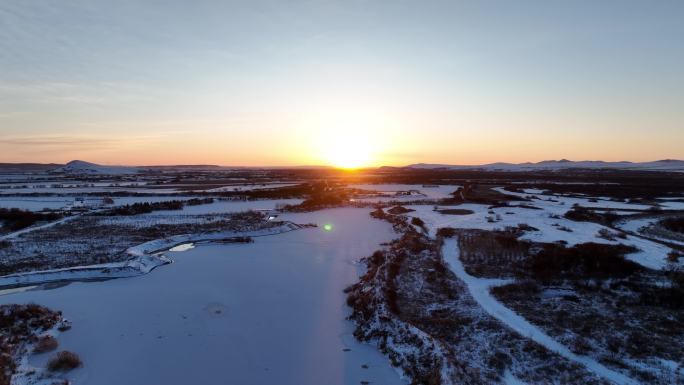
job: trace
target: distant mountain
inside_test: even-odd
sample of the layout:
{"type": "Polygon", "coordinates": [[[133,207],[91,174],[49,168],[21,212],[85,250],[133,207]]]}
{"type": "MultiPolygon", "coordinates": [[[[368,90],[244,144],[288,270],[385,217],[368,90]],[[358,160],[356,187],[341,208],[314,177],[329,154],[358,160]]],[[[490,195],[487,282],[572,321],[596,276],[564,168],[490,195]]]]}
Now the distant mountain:
{"type": "Polygon", "coordinates": [[[528,162],[524,163],[502,163],[502,162],[479,165],[462,165],[428,164],[424,163],[408,165],[407,168],[422,169],[476,170],[499,171],[526,171],[549,170],[578,169],[614,169],[631,170],[654,171],[665,171],[684,172],[684,161],[668,159],[649,162],[636,162],[622,161],[616,162],[594,161],[572,161],[565,159],[559,160],[548,160],[535,163],[528,162]]]}
{"type": "Polygon", "coordinates": [[[106,166],[79,160],[74,160],[69,162],[65,165],[51,170],[50,171],[54,173],[77,174],[93,174],[112,175],[133,174],[137,173],[141,170],[137,167],[119,166],[106,166]]]}
{"type": "Polygon", "coordinates": [[[42,163],[0,163],[0,173],[28,173],[43,172],[51,170],[62,165],[53,163],[46,164],[42,163]]]}

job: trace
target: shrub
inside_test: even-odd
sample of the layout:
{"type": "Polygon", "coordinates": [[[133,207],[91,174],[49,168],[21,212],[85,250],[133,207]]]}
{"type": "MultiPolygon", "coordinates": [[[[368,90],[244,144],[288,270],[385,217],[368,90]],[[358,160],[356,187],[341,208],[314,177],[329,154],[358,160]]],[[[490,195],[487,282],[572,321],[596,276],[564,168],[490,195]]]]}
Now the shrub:
{"type": "Polygon", "coordinates": [[[641,266],[624,258],[625,254],[637,251],[634,247],[622,245],[609,245],[594,243],[582,243],[569,248],[556,244],[547,244],[536,254],[528,258],[526,262],[526,268],[534,277],[542,279],[563,278],[577,279],[598,278],[615,278],[629,276],[644,269],[641,266]]]}
{"type": "Polygon", "coordinates": [[[607,212],[602,214],[597,213],[591,210],[577,205],[573,205],[573,209],[568,211],[564,215],[565,218],[575,221],[595,222],[601,224],[610,224],[620,217],[614,213],[607,212]]]}
{"type": "Polygon", "coordinates": [[[444,227],[446,228],[439,228],[436,234],[439,237],[447,238],[451,238],[455,236],[457,231],[453,228],[449,227],[444,227]]]}
{"type": "Polygon", "coordinates": [[[185,204],[189,206],[195,206],[199,205],[210,204],[214,202],[214,198],[192,198],[192,199],[185,201],[185,204]]]}
{"type": "Polygon", "coordinates": [[[417,217],[413,217],[411,220],[411,224],[412,224],[419,227],[424,228],[425,226],[425,224],[423,220],[417,217]]]}
{"type": "Polygon", "coordinates": [[[15,208],[8,209],[6,208],[0,208],[0,221],[4,221],[7,228],[12,231],[19,230],[31,226],[37,222],[42,221],[49,221],[58,219],[62,217],[62,215],[57,213],[47,213],[43,214],[15,208]]]}
{"type": "Polygon", "coordinates": [[[474,214],[474,211],[467,209],[443,209],[439,210],[435,210],[441,214],[446,215],[467,215],[474,214]]]}
{"type": "Polygon", "coordinates": [[[49,335],[39,337],[34,347],[33,351],[36,353],[42,353],[54,350],[58,347],[58,341],[53,337],[49,335]]]}
{"type": "Polygon", "coordinates": [[[396,215],[403,214],[414,211],[416,210],[406,208],[398,205],[393,207],[387,211],[388,213],[396,215]]]}
{"type": "Polygon", "coordinates": [[[370,213],[370,216],[377,219],[385,219],[387,215],[381,208],[378,208],[370,213]]]}
{"type": "Polygon", "coordinates": [[[581,355],[585,355],[591,352],[592,347],[589,341],[585,337],[581,336],[577,336],[571,341],[570,348],[573,353],[581,355]]]}
{"type": "Polygon", "coordinates": [[[603,228],[598,231],[596,235],[599,238],[605,239],[611,241],[615,241],[615,235],[605,228],[603,228]]]}
{"type": "Polygon", "coordinates": [[[675,263],[677,263],[682,256],[683,255],[678,252],[673,250],[674,251],[669,252],[667,256],[667,260],[670,262],[675,263]]]}
{"type": "Polygon", "coordinates": [[[67,331],[71,329],[71,324],[67,321],[63,321],[58,327],[58,331],[62,332],[67,331]]]}
{"type": "Polygon", "coordinates": [[[83,366],[82,362],[79,356],[75,353],[68,351],[61,351],[53,358],[48,362],[47,366],[48,370],[53,371],[67,371],[83,366]]]}
{"type": "Polygon", "coordinates": [[[502,351],[496,351],[493,355],[489,357],[488,361],[488,365],[496,370],[498,374],[503,374],[506,368],[512,364],[512,360],[510,356],[506,353],[502,351]]]}
{"type": "Polygon", "coordinates": [[[512,296],[520,296],[531,297],[535,296],[539,294],[541,290],[539,285],[537,282],[530,280],[525,280],[505,285],[492,287],[491,293],[500,298],[504,298],[512,296]]]}
{"type": "Polygon", "coordinates": [[[536,210],[543,210],[539,207],[538,207],[531,205],[525,204],[521,204],[516,207],[522,208],[536,210]]]}
{"type": "Polygon", "coordinates": [[[299,205],[288,207],[292,211],[314,211],[322,208],[326,208],[338,206],[346,204],[349,202],[349,194],[347,190],[341,189],[331,189],[322,184],[312,186],[312,191],[307,198],[299,205]]]}
{"type": "Polygon", "coordinates": [[[684,217],[677,217],[673,218],[668,218],[660,221],[659,224],[669,231],[680,233],[684,233],[684,217]]]}
{"type": "Polygon", "coordinates": [[[518,225],[518,229],[520,229],[522,231],[538,231],[540,230],[536,228],[525,223],[521,223],[519,224],[518,225]]]}
{"type": "Polygon", "coordinates": [[[101,215],[118,216],[129,216],[148,213],[155,211],[166,210],[179,210],[183,209],[184,203],[178,200],[173,200],[171,201],[166,201],[149,203],[149,202],[136,203],[115,208],[105,212],[101,215]]]}

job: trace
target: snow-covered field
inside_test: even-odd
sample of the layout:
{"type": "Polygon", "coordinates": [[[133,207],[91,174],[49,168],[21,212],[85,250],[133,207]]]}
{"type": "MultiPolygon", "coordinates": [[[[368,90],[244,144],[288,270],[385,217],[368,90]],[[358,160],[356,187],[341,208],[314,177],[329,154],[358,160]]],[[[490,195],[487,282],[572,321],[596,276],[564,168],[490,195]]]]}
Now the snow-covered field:
{"type": "Polygon", "coordinates": [[[652,231],[654,227],[657,227],[657,222],[663,218],[656,216],[646,217],[626,218],[616,222],[616,227],[617,227],[627,232],[638,234],[642,234],[650,238],[655,239],[674,244],[684,246],[684,241],[680,239],[674,239],[674,237],[666,237],[662,236],[657,232],[652,231]]]}
{"type": "MultiPolygon", "coordinates": [[[[273,209],[280,204],[297,204],[301,203],[302,199],[283,199],[279,200],[236,201],[226,200],[217,200],[212,204],[185,207],[183,212],[189,214],[201,214],[223,212],[235,212],[251,210],[268,210],[273,209]]],[[[32,211],[40,211],[45,209],[56,210],[62,209],[74,203],[74,197],[61,197],[57,196],[43,197],[0,197],[0,208],[17,208],[32,211]]],[[[188,200],[192,198],[191,196],[175,196],[153,195],[147,196],[112,197],[115,206],[147,202],[151,203],[158,202],[176,200],[188,200]]],[[[99,206],[102,202],[102,198],[96,197],[87,197],[83,199],[86,206],[99,206]]]]}
{"type": "Polygon", "coordinates": [[[569,246],[589,242],[616,244],[621,243],[634,246],[641,251],[627,255],[628,258],[649,268],[659,269],[666,265],[666,258],[671,249],[667,246],[638,237],[629,235],[624,239],[610,240],[597,236],[599,231],[604,230],[613,232],[613,230],[599,224],[588,222],[578,222],[567,219],[562,216],[576,204],[586,207],[604,207],[615,209],[647,210],[650,206],[605,200],[593,202],[589,199],[512,193],[499,189],[495,189],[510,195],[533,196],[539,198],[523,203],[539,208],[539,210],[521,207],[501,207],[490,209],[488,205],[476,204],[463,204],[456,206],[438,206],[438,210],[453,208],[471,210],[474,214],[462,215],[443,214],[434,210],[434,206],[426,205],[407,205],[406,207],[415,210],[407,215],[422,219],[433,237],[438,229],[444,227],[491,230],[504,228],[508,226],[516,227],[520,224],[527,224],[539,230],[527,232],[520,238],[538,242],[548,242],[565,241],[569,246]]]}
{"type": "MultiPolygon", "coordinates": [[[[319,227],[259,238],[252,244],[204,245],[179,253],[167,252],[174,262],[145,276],[99,282],[75,283],[52,290],[32,290],[0,296],[0,303],[21,303],[34,302],[62,311],[73,323],[72,331],[59,336],[60,348],[79,352],[85,366],[68,374],[74,384],[104,385],[109,384],[305,384],[397,384],[402,382],[383,356],[372,346],[358,343],[351,334],[354,325],[344,319],[349,312],[342,289],[357,280],[359,269],[356,259],[377,249],[380,243],[392,239],[395,235],[388,224],[370,219],[368,210],[344,208],[304,214],[285,214],[282,219],[302,223],[332,224],[331,232],[319,227]]],[[[37,355],[30,358],[31,365],[43,366],[48,355],[37,355]]]]}
{"type": "MultiPolygon", "coordinates": [[[[56,197],[35,197],[27,198],[5,197],[0,197],[0,208],[15,208],[32,211],[40,211],[44,209],[55,210],[63,208],[69,204],[74,202],[74,198],[56,197]]],[[[97,201],[101,201],[103,199],[97,199],[97,201]]]]}
{"type": "Polygon", "coordinates": [[[171,214],[175,215],[179,214],[196,215],[220,213],[239,212],[254,210],[262,211],[267,210],[273,210],[284,205],[295,205],[301,203],[303,199],[279,199],[277,200],[258,200],[250,201],[228,200],[215,200],[213,203],[193,206],[185,206],[182,210],[160,211],[156,211],[147,215],[158,215],[171,214]]]}
{"type": "MultiPolygon", "coordinates": [[[[18,208],[23,210],[36,211],[40,211],[45,209],[54,210],[63,209],[75,203],[75,198],[62,196],[32,197],[6,197],[0,196],[0,208],[18,208]]],[[[120,205],[149,202],[149,203],[174,200],[186,200],[192,198],[188,196],[175,196],[153,195],[145,196],[113,197],[114,205],[120,205]]],[[[103,200],[101,197],[83,197],[84,206],[92,207],[101,205],[103,200]]]]}
{"type": "MultiPolygon", "coordinates": [[[[397,237],[389,223],[369,218],[370,209],[342,208],[306,213],[281,213],[276,220],[319,224],[319,228],[292,228],[286,232],[266,230],[256,235],[254,244],[211,244],[226,234],[183,234],[152,241],[125,250],[134,259],[44,272],[4,277],[5,284],[33,284],[28,288],[0,290],[0,304],[34,302],[61,311],[73,322],[73,331],[59,336],[60,348],[79,352],[86,366],[67,375],[74,384],[185,384],[189,383],[272,384],[396,384],[404,382],[374,346],[361,344],[351,335],[355,325],[344,319],[349,313],[343,289],[356,281],[363,269],[355,261],[376,251],[381,244],[397,237]],[[72,277],[88,279],[117,277],[122,279],[94,282],[77,282],[49,290],[39,283],[72,277]],[[148,255],[167,249],[155,259],[148,255]]],[[[454,206],[406,205],[411,211],[405,215],[423,220],[429,238],[435,239],[437,230],[444,227],[491,230],[530,225],[521,238],[536,242],[565,242],[569,246],[589,242],[632,245],[640,250],[625,257],[652,269],[665,268],[671,248],[636,234],[651,218],[618,223],[617,227],[635,233],[611,238],[617,231],[597,223],[572,221],[563,216],[576,205],[627,216],[653,208],[649,205],[628,203],[604,198],[583,198],[544,194],[542,190],[529,189],[517,194],[497,188],[498,192],[532,199],[500,207],[469,203],[454,206]],[[472,214],[457,213],[447,214],[443,209],[471,210],[472,214]]],[[[482,309],[521,335],[617,384],[632,384],[631,379],[588,357],[578,356],[493,298],[488,289],[508,281],[479,279],[464,272],[454,241],[448,239],[442,256],[482,309]]],[[[213,203],[131,216],[98,218],[96,223],[113,226],[120,230],[190,223],[216,222],[221,214],[251,210],[264,211],[301,203],[303,199],[289,199],[248,201],[215,199],[213,203]]],[[[347,187],[378,191],[386,196],[361,198],[365,202],[438,200],[450,197],[459,185],[436,186],[384,184],[356,184],[347,187]],[[412,190],[410,195],[394,195],[412,190]]],[[[0,207],[16,207],[29,210],[60,209],[74,202],[74,197],[0,197],[0,207]]],[[[168,196],[164,190],[147,190],[159,193],[142,196],[114,197],[114,205],[192,199],[191,195],[168,196]]],[[[214,191],[248,190],[265,186],[248,184],[224,186],[214,191]]],[[[662,209],[684,208],[684,203],[664,198],[659,202],[662,209]]],[[[30,356],[30,365],[44,366],[48,356],[30,356]]],[[[509,371],[501,378],[508,383],[520,383],[509,371]]],[[[86,197],[85,204],[99,205],[103,198],[86,197]]],[[[30,232],[61,223],[56,222],[21,231],[30,232]]],[[[287,186],[272,183],[264,188],[287,186]]],[[[8,239],[22,235],[14,232],[8,239]]]]}

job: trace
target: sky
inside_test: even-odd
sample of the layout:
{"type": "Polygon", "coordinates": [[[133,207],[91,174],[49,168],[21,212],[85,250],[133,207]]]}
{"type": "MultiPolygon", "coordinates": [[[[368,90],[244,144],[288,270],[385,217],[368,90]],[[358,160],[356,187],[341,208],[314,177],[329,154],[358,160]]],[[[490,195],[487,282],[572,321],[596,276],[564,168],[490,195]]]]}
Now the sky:
{"type": "Polygon", "coordinates": [[[684,157],[684,1],[577,0],[569,1],[418,1],[344,0],[298,1],[62,0],[0,0],[0,162],[62,162],[79,159],[106,164],[211,164],[245,166],[332,165],[349,166],[404,165],[414,163],[478,164],[498,161],[517,162],[566,158],[575,160],[642,161],[684,157]]]}

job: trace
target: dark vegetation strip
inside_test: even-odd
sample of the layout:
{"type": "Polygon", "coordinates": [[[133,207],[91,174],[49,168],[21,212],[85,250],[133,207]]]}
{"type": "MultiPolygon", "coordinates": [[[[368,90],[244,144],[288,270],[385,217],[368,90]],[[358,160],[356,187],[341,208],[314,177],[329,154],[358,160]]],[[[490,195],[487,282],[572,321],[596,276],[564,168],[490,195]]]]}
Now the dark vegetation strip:
{"type": "Polygon", "coordinates": [[[667,218],[660,221],[659,224],[668,230],[673,232],[680,233],[684,234],[684,217],[674,217],[672,218],[667,218]]]}
{"type": "Polygon", "coordinates": [[[128,216],[149,213],[156,211],[177,210],[181,210],[186,206],[193,206],[214,203],[214,198],[194,198],[192,199],[183,201],[179,200],[175,200],[158,202],[144,202],[125,205],[97,213],[94,215],[111,216],[128,216]]]}
{"type": "Polygon", "coordinates": [[[37,213],[30,211],[13,208],[9,209],[5,208],[0,208],[0,222],[4,223],[3,228],[6,228],[11,231],[17,231],[31,226],[38,222],[58,220],[64,216],[59,213],[37,213]]]}

